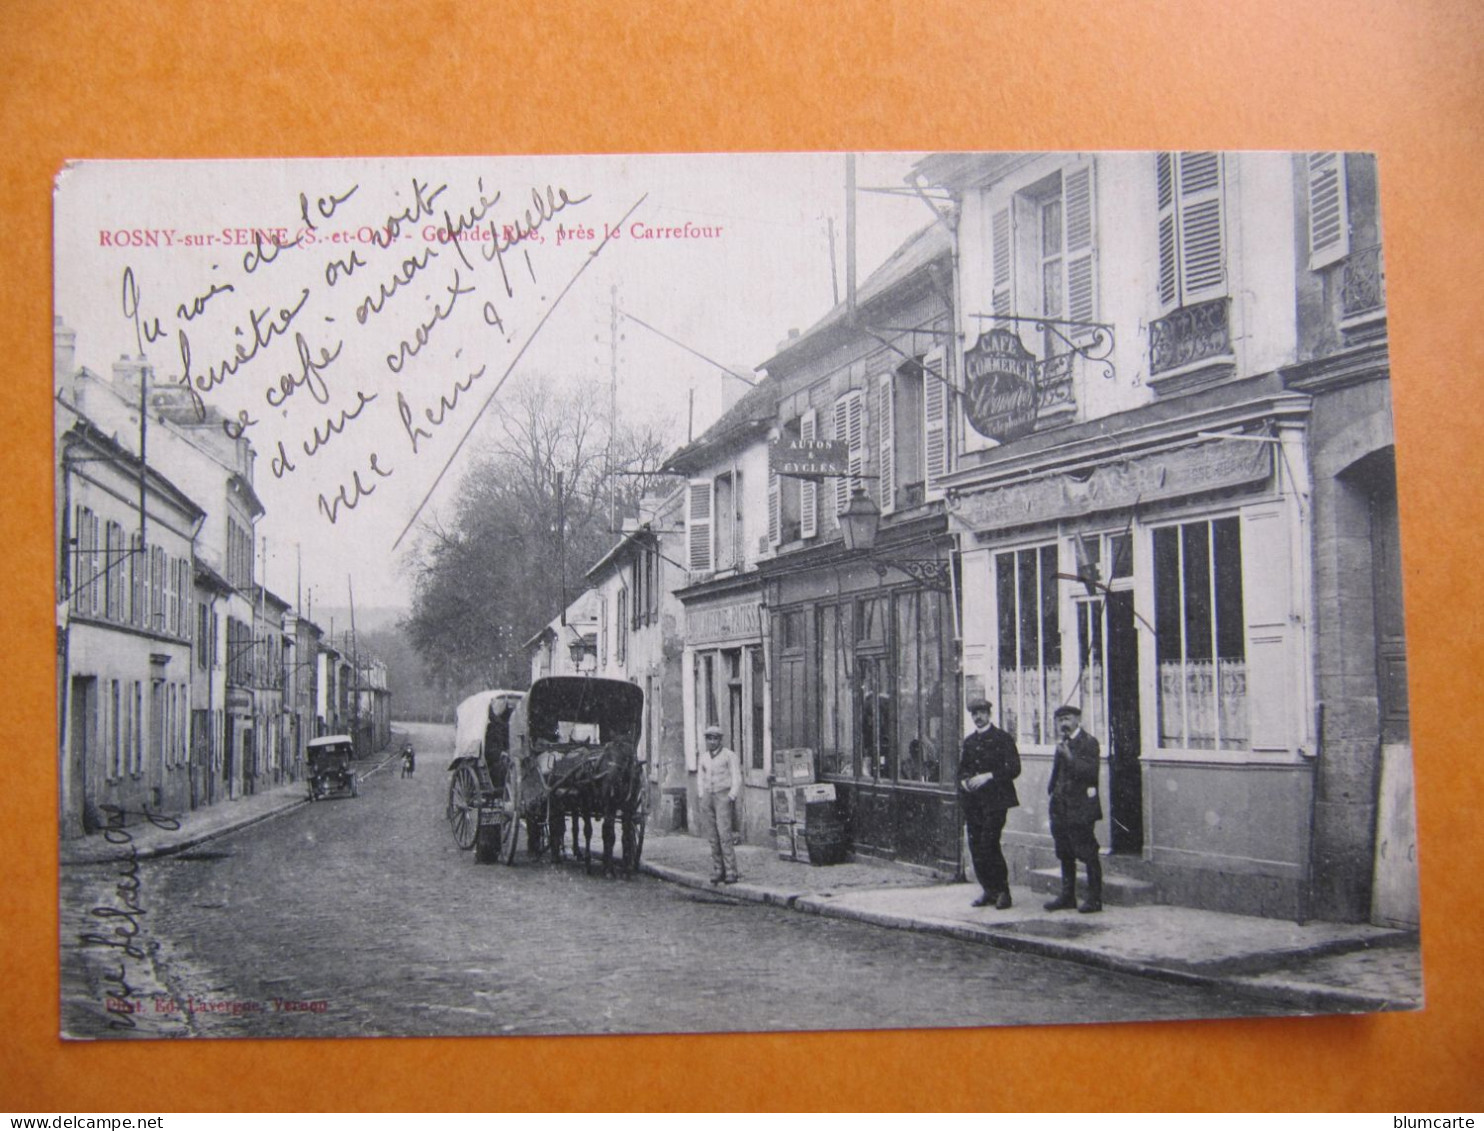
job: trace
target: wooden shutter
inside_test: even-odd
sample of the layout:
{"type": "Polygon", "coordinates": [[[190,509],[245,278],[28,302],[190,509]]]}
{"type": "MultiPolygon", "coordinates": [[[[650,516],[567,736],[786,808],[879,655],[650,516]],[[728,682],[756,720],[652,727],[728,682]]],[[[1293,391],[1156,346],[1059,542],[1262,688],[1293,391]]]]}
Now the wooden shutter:
{"type": "Polygon", "coordinates": [[[1349,224],[1343,153],[1309,153],[1307,160],[1308,176],[1310,269],[1316,270],[1342,259],[1349,253],[1349,224]]]}
{"type": "Polygon", "coordinates": [[[1242,588],[1250,746],[1253,751],[1289,751],[1296,743],[1293,705],[1297,699],[1296,668],[1292,652],[1290,559],[1287,516],[1281,504],[1246,508],[1241,515],[1242,588]]]}
{"type": "Polygon", "coordinates": [[[1178,184],[1180,279],[1182,305],[1224,293],[1225,281],[1224,233],[1223,229],[1221,156],[1214,152],[1189,152],[1179,154],[1178,184]]]}
{"type": "Polygon", "coordinates": [[[691,573],[708,573],[712,571],[713,553],[713,511],[714,491],[712,479],[695,479],[688,482],[686,520],[688,553],[687,566],[691,573]]]}
{"type": "Polygon", "coordinates": [[[880,375],[878,389],[878,429],[880,509],[883,515],[892,513],[895,508],[896,471],[895,462],[894,374],[889,370],[880,375]]]}
{"type": "Polygon", "coordinates": [[[843,512],[852,493],[861,481],[857,477],[865,472],[864,415],[863,397],[859,390],[851,390],[835,401],[835,439],[846,442],[848,454],[847,465],[851,475],[836,478],[836,514],[843,512]]]}
{"type": "Polygon", "coordinates": [[[1214,152],[1156,153],[1156,192],[1158,212],[1158,293],[1161,307],[1184,306],[1226,293],[1225,248],[1222,157],[1214,152]]]}
{"type": "Polygon", "coordinates": [[[1176,217],[1174,183],[1174,153],[1159,153],[1155,155],[1156,171],[1156,192],[1158,216],[1158,296],[1161,307],[1174,307],[1178,294],[1176,242],[1176,217]]]}
{"type": "MultiPolygon", "coordinates": [[[[819,482],[812,480],[800,480],[800,538],[814,538],[818,532],[818,502],[819,482]]],[[[806,441],[817,439],[817,411],[811,408],[804,413],[800,421],[800,439],[806,441]]]]}
{"type": "Polygon", "coordinates": [[[781,482],[770,458],[769,463],[767,486],[768,506],[768,517],[767,536],[769,547],[777,548],[781,538],[781,482]]]}
{"type": "Polygon", "coordinates": [[[992,313],[1000,315],[1011,314],[1013,302],[1012,238],[1011,211],[1008,207],[994,212],[991,223],[992,301],[992,313]]]}
{"type": "Polygon", "coordinates": [[[1066,173],[1063,182],[1065,229],[1066,293],[1067,298],[1066,317],[1072,321],[1091,322],[1096,316],[1095,274],[1095,230],[1094,168],[1091,162],[1079,162],[1066,173]]]}
{"type": "Polygon", "coordinates": [[[950,468],[951,391],[945,379],[944,354],[941,349],[935,349],[924,358],[923,365],[925,489],[925,498],[938,498],[942,496],[941,481],[950,468]]]}

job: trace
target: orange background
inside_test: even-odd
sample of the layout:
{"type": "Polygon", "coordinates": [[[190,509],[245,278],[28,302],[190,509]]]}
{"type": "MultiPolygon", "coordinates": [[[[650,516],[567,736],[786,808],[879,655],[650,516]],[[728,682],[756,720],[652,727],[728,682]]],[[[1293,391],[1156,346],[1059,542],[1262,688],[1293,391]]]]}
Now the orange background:
{"type": "Polygon", "coordinates": [[[446,3],[5,3],[0,6],[0,309],[11,408],[2,413],[0,567],[9,583],[0,674],[5,726],[0,924],[0,1106],[39,1111],[520,1108],[1349,1109],[1420,1112],[1484,1107],[1484,996],[1478,989],[1484,878],[1481,808],[1481,530],[1479,385],[1483,379],[1484,10],[1467,0],[1181,0],[1079,4],[1071,0],[911,0],[902,3],[580,2],[446,3]],[[273,1042],[62,1044],[58,1032],[49,331],[52,179],[64,159],[731,150],[1195,148],[1374,149],[1381,160],[1421,845],[1427,1007],[1421,1014],[1076,1027],[748,1036],[273,1042]]]}

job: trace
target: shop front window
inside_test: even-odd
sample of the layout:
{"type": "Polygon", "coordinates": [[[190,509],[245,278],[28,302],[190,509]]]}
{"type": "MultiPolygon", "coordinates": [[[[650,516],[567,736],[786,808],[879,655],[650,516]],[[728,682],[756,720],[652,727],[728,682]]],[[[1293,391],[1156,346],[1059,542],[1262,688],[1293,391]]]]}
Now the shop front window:
{"type": "Polygon", "coordinates": [[[820,607],[817,614],[820,649],[818,672],[819,701],[821,714],[820,769],[822,773],[843,776],[853,776],[855,719],[852,709],[850,650],[853,622],[851,606],[831,606],[820,607]]]}
{"type": "Polygon", "coordinates": [[[1158,674],[1159,746],[1209,750],[1245,750],[1249,742],[1239,519],[1233,517],[1160,528],[1154,532],[1156,651],[1158,674]]]}
{"type": "Polygon", "coordinates": [[[859,656],[857,660],[859,692],[859,729],[861,737],[861,757],[859,775],[862,779],[893,779],[895,772],[895,748],[892,740],[894,705],[886,656],[859,656]]]}
{"type": "Polygon", "coordinates": [[[907,591],[896,597],[898,645],[897,696],[898,718],[897,747],[901,757],[897,775],[899,781],[937,784],[945,780],[944,756],[952,757],[951,740],[944,735],[945,719],[950,718],[945,685],[944,624],[947,603],[941,594],[929,591],[907,591]]]}
{"type": "Polygon", "coordinates": [[[1083,728],[1092,734],[1106,736],[1110,734],[1107,717],[1105,685],[1107,643],[1105,633],[1104,602],[1102,598],[1078,599],[1075,605],[1078,640],[1078,684],[1083,728]]]}
{"type": "Polygon", "coordinates": [[[1038,744],[1051,742],[1051,715],[1062,696],[1061,641],[1057,595],[1057,549],[1052,545],[996,555],[996,584],[998,615],[999,668],[998,705],[1002,727],[1022,742],[1038,744]]]}

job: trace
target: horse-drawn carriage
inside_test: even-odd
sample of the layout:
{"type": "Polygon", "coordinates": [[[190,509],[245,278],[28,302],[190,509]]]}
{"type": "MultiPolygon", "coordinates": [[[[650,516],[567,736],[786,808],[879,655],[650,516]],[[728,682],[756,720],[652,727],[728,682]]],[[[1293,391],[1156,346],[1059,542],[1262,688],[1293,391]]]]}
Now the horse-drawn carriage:
{"type": "MultiPolygon", "coordinates": [[[[636,873],[643,844],[648,792],[637,746],[642,720],[643,692],[625,681],[576,676],[557,676],[537,680],[525,696],[510,692],[482,693],[486,704],[469,707],[476,718],[482,709],[491,719],[477,754],[459,741],[452,764],[447,813],[457,845],[474,849],[476,862],[515,861],[523,827],[530,856],[546,851],[560,860],[568,818],[571,823],[573,852],[578,852],[579,827],[585,839],[584,854],[590,867],[593,822],[601,824],[604,873],[636,873]],[[615,862],[613,850],[621,842],[621,858],[615,862]],[[495,721],[496,707],[506,718],[495,721]]],[[[462,703],[459,734],[464,734],[462,703]]]]}
{"type": "Polygon", "coordinates": [[[308,798],[311,802],[333,796],[358,796],[358,780],[351,763],[354,756],[354,744],[350,735],[338,734],[309,740],[306,745],[308,798]]]}

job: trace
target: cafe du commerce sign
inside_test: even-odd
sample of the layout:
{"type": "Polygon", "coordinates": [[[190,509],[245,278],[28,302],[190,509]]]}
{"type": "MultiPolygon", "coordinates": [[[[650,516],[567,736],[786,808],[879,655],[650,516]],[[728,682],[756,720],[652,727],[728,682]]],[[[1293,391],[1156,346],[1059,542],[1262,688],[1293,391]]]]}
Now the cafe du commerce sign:
{"type": "Polygon", "coordinates": [[[849,474],[848,445],[846,441],[828,440],[806,440],[791,438],[780,438],[769,445],[769,468],[774,474],[809,479],[818,479],[849,474]]]}
{"type": "Polygon", "coordinates": [[[1001,442],[1011,441],[1029,433],[1034,425],[1038,408],[1037,361],[1022,345],[1017,334],[1009,329],[995,328],[981,335],[974,347],[965,352],[966,395],[965,411],[971,425],[985,437],[1001,442]]]}

